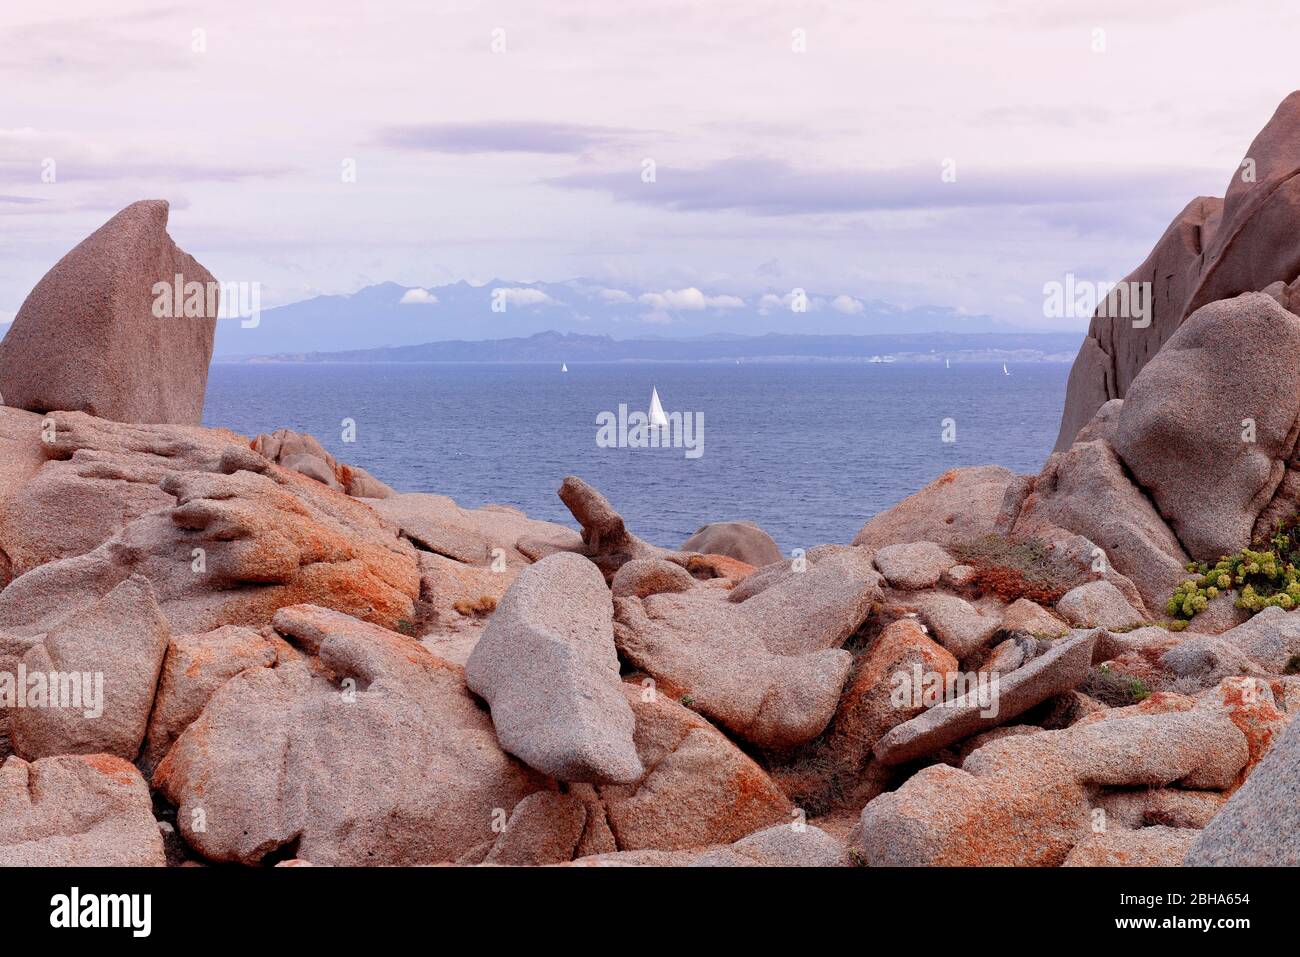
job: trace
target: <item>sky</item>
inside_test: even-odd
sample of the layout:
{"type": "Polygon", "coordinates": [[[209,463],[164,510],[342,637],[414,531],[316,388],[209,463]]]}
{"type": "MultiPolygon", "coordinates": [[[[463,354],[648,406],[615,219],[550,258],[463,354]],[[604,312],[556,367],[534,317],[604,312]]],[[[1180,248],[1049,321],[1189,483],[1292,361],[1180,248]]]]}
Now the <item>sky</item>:
{"type": "MultiPolygon", "coordinates": [[[[170,199],[172,236],[223,281],[259,283],[264,307],[389,281],[427,288],[456,281],[588,279],[612,290],[754,298],[800,288],[909,306],[935,305],[1044,329],[1083,328],[1085,318],[1044,315],[1045,282],[1118,280],[1141,261],[1170,220],[1195,194],[1221,195],[1250,141],[1294,84],[1294,41],[1300,10],[1293,2],[970,0],[925,3],[774,0],[555,0],[520,2],[405,0],[4,1],[0,6],[0,323],[10,320],[33,285],[60,256],[131,200],[170,199]]],[[[682,321],[707,325],[708,310],[693,310],[682,321]]]]}

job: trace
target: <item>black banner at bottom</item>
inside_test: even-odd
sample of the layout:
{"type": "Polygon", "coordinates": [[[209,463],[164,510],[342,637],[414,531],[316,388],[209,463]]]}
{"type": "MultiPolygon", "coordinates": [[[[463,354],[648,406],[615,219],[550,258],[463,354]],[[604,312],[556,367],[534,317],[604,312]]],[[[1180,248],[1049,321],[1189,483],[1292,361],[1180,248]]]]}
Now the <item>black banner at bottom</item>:
{"type": "Polygon", "coordinates": [[[1041,930],[1069,940],[1134,936],[1150,941],[1168,933],[1203,935],[1229,947],[1243,932],[1278,931],[1293,925],[1292,875],[1286,871],[1257,869],[892,870],[884,869],[426,868],[361,869],[314,867],[251,869],[214,867],[149,870],[105,869],[9,869],[2,871],[5,943],[14,945],[29,938],[78,936],[125,943],[246,941],[339,942],[363,933],[367,944],[390,936],[396,941],[430,933],[430,924],[440,926],[439,936],[476,927],[498,942],[517,934],[531,943],[539,933],[653,932],[657,927],[676,936],[684,923],[692,926],[692,947],[715,933],[729,944],[753,935],[765,940],[779,924],[790,922],[817,936],[845,933],[859,939],[876,928],[891,934],[914,932],[921,942],[949,922],[981,915],[1020,934],[1041,930]]]}

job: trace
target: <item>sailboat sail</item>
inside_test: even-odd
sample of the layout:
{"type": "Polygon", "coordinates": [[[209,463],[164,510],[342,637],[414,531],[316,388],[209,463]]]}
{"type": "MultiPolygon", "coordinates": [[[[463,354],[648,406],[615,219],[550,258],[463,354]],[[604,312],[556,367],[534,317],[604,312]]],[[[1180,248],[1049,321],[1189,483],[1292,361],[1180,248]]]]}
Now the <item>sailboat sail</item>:
{"type": "Polygon", "coordinates": [[[661,403],[657,392],[657,388],[652,387],[652,393],[649,411],[649,423],[654,426],[668,427],[669,422],[661,403]]]}
{"type": "Polygon", "coordinates": [[[562,363],[561,373],[566,373],[568,372],[567,365],[568,364],[562,363]]]}

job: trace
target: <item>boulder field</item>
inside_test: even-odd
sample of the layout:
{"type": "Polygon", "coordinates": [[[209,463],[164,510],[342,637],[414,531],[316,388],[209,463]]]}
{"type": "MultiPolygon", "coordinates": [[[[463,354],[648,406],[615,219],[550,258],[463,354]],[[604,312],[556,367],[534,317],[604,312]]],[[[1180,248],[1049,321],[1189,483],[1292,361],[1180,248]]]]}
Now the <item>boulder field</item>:
{"type": "Polygon", "coordinates": [[[1160,287],[1154,323],[1143,331],[1097,320],[1072,374],[1062,443],[1035,476],[991,466],[952,470],[864,524],[852,544],[819,544],[786,557],[763,529],[741,517],[705,523],[677,549],[638,538],[612,500],[576,476],[555,476],[574,525],[538,521],[504,505],[467,509],[443,495],[401,492],[329,455],[312,436],[281,430],[252,438],[197,425],[212,337],[200,321],[174,336],[157,335],[138,285],[162,269],[207,276],[165,237],[166,204],[132,205],[57,264],[35,289],[0,352],[0,568],[0,865],[920,866],[925,865],[1133,866],[1297,863],[1296,793],[1300,738],[1300,602],[1279,586],[1264,603],[1253,589],[1276,568],[1262,550],[1300,514],[1300,317],[1291,311],[1300,258],[1289,243],[1291,170],[1300,164],[1300,94],[1292,95],[1252,148],[1259,179],[1188,207],[1138,273],[1160,287]],[[151,362],[112,368],[133,340],[157,350],[151,362]],[[193,358],[203,375],[178,373],[193,358]]]}

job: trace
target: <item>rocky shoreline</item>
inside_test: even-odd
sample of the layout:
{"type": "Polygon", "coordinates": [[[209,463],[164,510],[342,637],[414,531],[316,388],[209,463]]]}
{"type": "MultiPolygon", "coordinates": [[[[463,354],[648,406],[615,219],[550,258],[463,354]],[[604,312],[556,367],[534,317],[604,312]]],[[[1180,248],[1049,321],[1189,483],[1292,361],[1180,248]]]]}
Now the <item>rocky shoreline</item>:
{"type": "Polygon", "coordinates": [[[199,425],[215,318],[157,319],[149,293],[177,276],[206,290],[213,277],[166,236],[166,202],[131,205],[59,262],[32,292],[0,350],[0,863],[6,865],[931,865],[1271,865],[1300,863],[1300,628],[1286,572],[1300,496],[1300,318],[1296,313],[1300,93],[1293,94],[1251,146],[1255,180],[1235,176],[1224,200],[1195,199],[1131,279],[1154,284],[1154,320],[1145,328],[1100,314],[1074,366],[1058,449],[1035,477],[992,466],[951,471],[865,524],[855,540],[785,557],[757,525],[717,521],[672,550],[641,541],[603,494],[572,475],[557,490],[582,532],[507,507],[462,508],[446,496],[396,493],[378,478],[335,460],[311,437],[284,430],[251,438],[199,425]]]}

